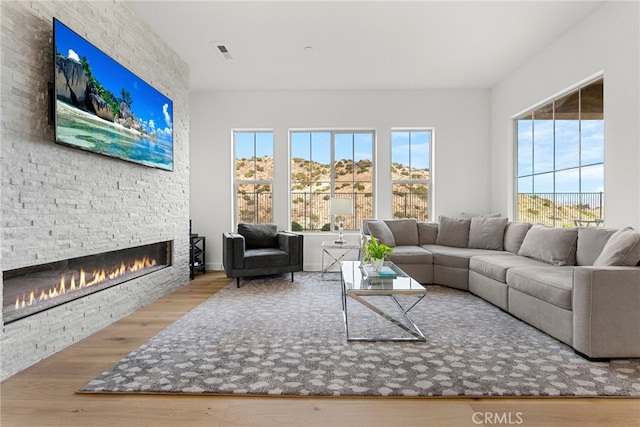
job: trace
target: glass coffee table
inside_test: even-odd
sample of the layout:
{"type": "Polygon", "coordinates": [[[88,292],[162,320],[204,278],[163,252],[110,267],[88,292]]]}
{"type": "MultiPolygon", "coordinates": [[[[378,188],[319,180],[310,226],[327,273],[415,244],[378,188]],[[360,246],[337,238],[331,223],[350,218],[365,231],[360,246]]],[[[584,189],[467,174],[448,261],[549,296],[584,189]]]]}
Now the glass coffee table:
{"type": "Polygon", "coordinates": [[[385,277],[381,277],[371,271],[370,265],[357,261],[341,261],[342,303],[346,335],[348,341],[426,341],[425,336],[409,315],[409,311],[426,296],[426,288],[412,278],[392,262],[385,261],[384,265],[389,275],[385,277]],[[349,315],[347,298],[351,298],[406,332],[403,337],[371,337],[365,336],[355,337],[350,334],[349,325],[349,315]],[[387,309],[382,309],[367,300],[370,296],[387,296],[391,298],[399,311],[399,315],[394,315],[387,309]],[[405,309],[396,297],[402,295],[415,295],[417,299],[405,309]]]}

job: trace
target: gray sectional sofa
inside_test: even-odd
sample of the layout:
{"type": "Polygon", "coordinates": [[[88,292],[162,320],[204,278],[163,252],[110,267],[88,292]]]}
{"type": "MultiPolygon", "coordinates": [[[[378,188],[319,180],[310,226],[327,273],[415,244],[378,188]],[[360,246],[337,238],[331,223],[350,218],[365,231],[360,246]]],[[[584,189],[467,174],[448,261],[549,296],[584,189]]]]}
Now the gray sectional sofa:
{"type": "Polygon", "coordinates": [[[640,358],[640,232],[628,227],[619,230],[597,227],[573,228],[557,228],[510,221],[506,218],[473,217],[469,218],[440,217],[439,222],[422,222],[410,219],[380,220],[363,220],[362,237],[365,241],[372,235],[395,250],[388,258],[422,284],[437,284],[469,291],[572,347],[577,353],[590,359],[640,358]]]}

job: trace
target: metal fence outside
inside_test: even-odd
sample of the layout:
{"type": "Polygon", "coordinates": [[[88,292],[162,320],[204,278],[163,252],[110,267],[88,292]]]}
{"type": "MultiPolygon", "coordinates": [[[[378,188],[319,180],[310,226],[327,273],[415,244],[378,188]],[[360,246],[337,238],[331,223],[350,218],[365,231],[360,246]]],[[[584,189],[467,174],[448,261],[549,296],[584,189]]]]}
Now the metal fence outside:
{"type": "MultiPolygon", "coordinates": [[[[292,230],[297,231],[332,231],[330,214],[331,200],[331,193],[327,192],[292,192],[291,197],[291,210],[292,230]]],[[[272,193],[267,192],[239,194],[237,198],[238,222],[255,222],[264,223],[273,221],[272,210],[272,193]]],[[[422,221],[428,219],[428,202],[425,194],[394,192],[392,199],[392,210],[395,218],[414,218],[422,221]]],[[[354,214],[345,216],[344,230],[359,230],[363,220],[369,218],[373,218],[373,193],[342,194],[337,192],[334,197],[353,198],[354,214]]]]}
{"type": "MultiPolygon", "coordinates": [[[[551,226],[573,227],[577,221],[599,221],[604,219],[603,210],[604,193],[517,193],[517,221],[545,224],[551,226]]],[[[292,229],[299,231],[332,231],[330,214],[331,193],[325,192],[312,193],[306,192],[293,192],[291,196],[291,207],[292,229]]],[[[268,192],[240,193],[237,200],[239,222],[256,222],[260,223],[273,222],[272,193],[268,192]]],[[[392,210],[395,218],[414,218],[420,221],[428,221],[428,198],[423,194],[394,192],[392,199],[392,210]]],[[[373,193],[343,194],[338,193],[335,197],[353,198],[354,214],[345,217],[345,230],[359,230],[364,218],[373,218],[373,193]]]]}
{"type": "MultiPolygon", "coordinates": [[[[331,193],[325,192],[314,193],[302,192],[291,193],[291,209],[292,229],[295,231],[332,231],[330,214],[331,200],[331,193]]],[[[359,230],[363,219],[368,218],[372,218],[373,212],[373,193],[342,194],[338,193],[333,196],[353,199],[353,215],[347,215],[344,219],[344,230],[359,230]]]]}
{"type": "Polygon", "coordinates": [[[238,222],[251,223],[273,223],[272,206],[272,192],[246,192],[237,195],[237,214],[238,222]]]}
{"type": "Polygon", "coordinates": [[[429,214],[428,195],[425,193],[415,193],[394,191],[392,198],[392,210],[394,218],[413,218],[419,221],[427,221],[429,218],[429,214]]]}
{"type": "Polygon", "coordinates": [[[574,227],[577,221],[599,221],[604,219],[603,212],[603,205],[604,193],[599,191],[594,193],[518,193],[517,198],[518,221],[543,224],[551,226],[574,227]]]}

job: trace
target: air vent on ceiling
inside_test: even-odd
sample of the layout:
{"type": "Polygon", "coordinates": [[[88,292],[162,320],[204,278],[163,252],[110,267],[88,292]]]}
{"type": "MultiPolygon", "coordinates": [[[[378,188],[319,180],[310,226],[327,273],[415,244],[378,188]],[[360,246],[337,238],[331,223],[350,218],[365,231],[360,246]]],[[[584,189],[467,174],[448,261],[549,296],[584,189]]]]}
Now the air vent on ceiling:
{"type": "Polygon", "coordinates": [[[224,42],[212,42],[212,44],[220,54],[226,61],[233,61],[234,59],[229,51],[229,49],[224,42]]]}

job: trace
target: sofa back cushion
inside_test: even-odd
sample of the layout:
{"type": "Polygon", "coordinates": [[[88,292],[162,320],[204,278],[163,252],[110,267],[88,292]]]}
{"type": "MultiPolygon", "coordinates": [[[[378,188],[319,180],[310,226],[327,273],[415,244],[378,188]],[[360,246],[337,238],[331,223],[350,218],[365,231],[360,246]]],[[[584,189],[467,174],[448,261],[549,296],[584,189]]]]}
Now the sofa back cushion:
{"type": "Polygon", "coordinates": [[[417,223],[418,231],[418,245],[431,244],[435,244],[437,238],[439,226],[438,223],[432,222],[421,222],[423,221],[417,223]]]}
{"type": "Polygon", "coordinates": [[[468,247],[471,248],[484,249],[503,250],[503,243],[505,228],[508,221],[506,217],[501,218],[495,217],[472,217],[470,223],[468,247]]]}
{"type": "Polygon", "coordinates": [[[506,225],[505,229],[503,246],[505,251],[508,251],[515,254],[518,254],[523,242],[526,235],[532,224],[525,222],[510,222],[506,225]]]}
{"type": "Polygon", "coordinates": [[[277,226],[276,224],[268,224],[240,223],[238,226],[238,233],[244,237],[245,241],[245,249],[270,248],[278,247],[277,226]]]}
{"type": "Polygon", "coordinates": [[[386,224],[392,232],[395,243],[395,246],[406,245],[418,245],[419,240],[418,235],[417,221],[414,219],[397,219],[395,220],[389,220],[385,221],[386,224]]]}
{"type": "Polygon", "coordinates": [[[625,227],[612,235],[605,245],[597,259],[594,261],[593,265],[598,266],[633,266],[640,265],[640,232],[635,230],[631,227],[625,227]]]}
{"type": "Polygon", "coordinates": [[[576,261],[577,265],[582,266],[592,266],[602,251],[607,242],[610,238],[617,230],[612,228],[592,227],[580,227],[578,230],[576,261]]]}
{"type": "Polygon", "coordinates": [[[396,245],[395,239],[393,234],[391,230],[385,221],[379,220],[367,220],[367,227],[369,234],[377,239],[379,243],[385,244],[390,247],[395,247],[396,245]]]}
{"type": "Polygon", "coordinates": [[[471,221],[470,219],[440,216],[439,221],[439,228],[436,240],[436,244],[441,245],[455,247],[468,247],[470,225],[471,221]]]}
{"type": "Polygon", "coordinates": [[[550,264],[559,266],[568,265],[575,265],[576,261],[576,251],[578,232],[577,228],[564,228],[548,227],[544,225],[536,224],[531,227],[527,233],[520,249],[518,255],[525,256],[550,264]]]}
{"type": "Polygon", "coordinates": [[[499,213],[475,213],[461,212],[460,217],[463,218],[469,218],[469,219],[474,217],[493,218],[497,218],[503,216],[499,213]]]}

